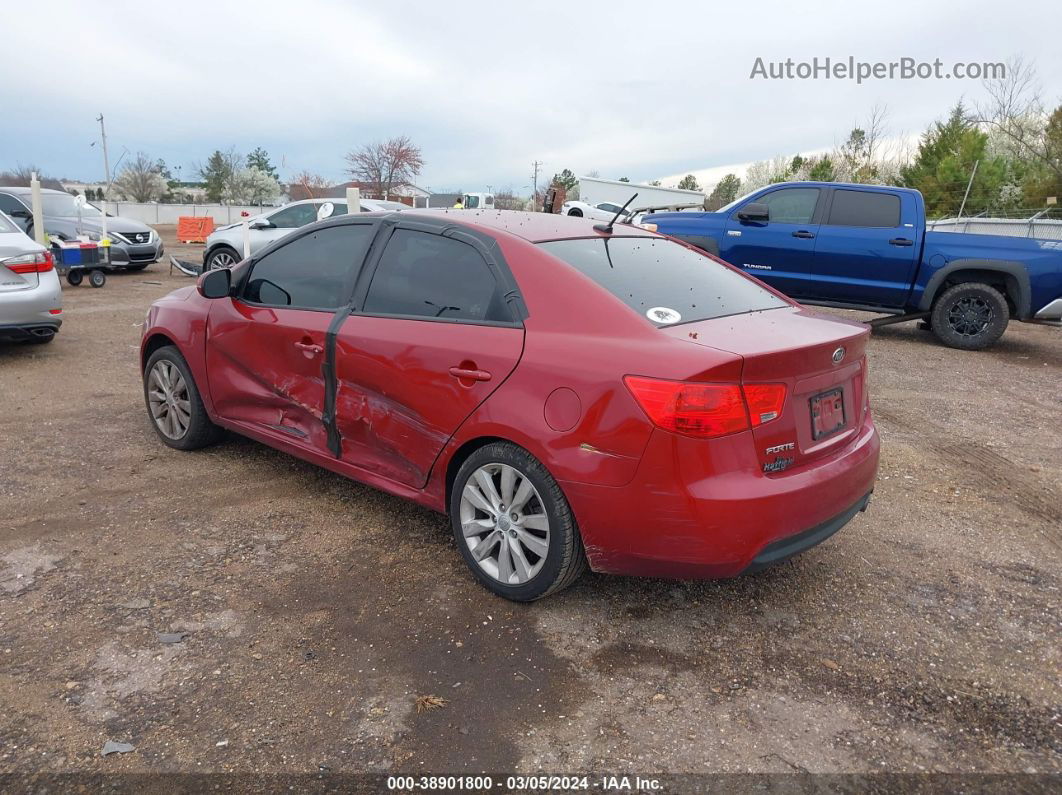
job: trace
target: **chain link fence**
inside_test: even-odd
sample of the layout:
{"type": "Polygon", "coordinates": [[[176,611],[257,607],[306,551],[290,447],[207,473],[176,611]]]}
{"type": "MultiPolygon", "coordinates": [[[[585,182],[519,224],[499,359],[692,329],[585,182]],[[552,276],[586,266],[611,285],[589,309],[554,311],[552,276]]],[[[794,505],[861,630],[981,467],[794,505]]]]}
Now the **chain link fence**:
{"type": "Polygon", "coordinates": [[[990,215],[986,212],[973,216],[938,219],[927,223],[928,229],[936,231],[1008,236],[1034,238],[1050,240],[1062,240],[1062,211],[1056,208],[1050,208],[1045,210],[1035,211],[997,212],[990,215]]]}

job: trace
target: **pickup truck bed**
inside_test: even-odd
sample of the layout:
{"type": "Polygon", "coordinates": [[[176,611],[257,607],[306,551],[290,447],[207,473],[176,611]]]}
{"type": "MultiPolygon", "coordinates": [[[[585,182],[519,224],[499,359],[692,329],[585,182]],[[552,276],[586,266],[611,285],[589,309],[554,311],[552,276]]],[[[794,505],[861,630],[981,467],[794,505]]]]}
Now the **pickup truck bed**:
{"type": "Polygon", "coordinates": [[[877,311],[897,319],[925,319],[943,342],[954,347],[977,350],[997,342],[1010,320],[1055,323],[1062,321],[1062,241],[927,231],[922,196],[917,190],[896,187],[807,182],[773,184],[714,212],[657,213],[646,217],[644,223],[740,267],[802,303],[877,311]]]}

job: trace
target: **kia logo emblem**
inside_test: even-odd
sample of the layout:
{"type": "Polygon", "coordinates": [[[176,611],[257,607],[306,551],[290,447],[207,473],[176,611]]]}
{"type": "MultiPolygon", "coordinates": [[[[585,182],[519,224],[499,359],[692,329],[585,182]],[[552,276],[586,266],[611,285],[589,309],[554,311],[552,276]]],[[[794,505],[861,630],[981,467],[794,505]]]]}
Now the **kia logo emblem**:
{"type": "Polygon", "coordinates": [[[833,352],[832,356],[832,360],[834,364],[838,364],[842,362],[845,356],[846,352],[845,347],[839,347],[833,352]]]}

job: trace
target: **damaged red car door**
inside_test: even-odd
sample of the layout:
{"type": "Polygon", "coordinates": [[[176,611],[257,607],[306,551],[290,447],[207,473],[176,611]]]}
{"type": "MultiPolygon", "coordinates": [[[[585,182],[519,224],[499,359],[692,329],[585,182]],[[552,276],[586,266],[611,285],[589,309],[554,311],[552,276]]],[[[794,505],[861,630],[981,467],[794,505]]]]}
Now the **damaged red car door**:
{"type": "Polygon", "coordinates": [[[374,223],[324,227],[296,236],[252,262],[248,276],[237,285],[237,296],[215,301],[211,307],[207,331],[206,360],[211,398],[218,416],[252,430],[322,452],[328,449],[326,430],[322,422],[325,397],[324,369],[327,331],[338,308],[348,303],[355,279],[376,228],[374,223]]]}
{"type": "Polygon", "coordinates": [[[500,274],[473,245],[433,232],[398,227],[391,234],[356,310],[338,329],[336,344],[336,423],[341,438],[343,461],[413,487],[422,487],[443,446],[472,411],[503,382],[519,361],[523,345],[523,326],[506,301],[500,274]]]}

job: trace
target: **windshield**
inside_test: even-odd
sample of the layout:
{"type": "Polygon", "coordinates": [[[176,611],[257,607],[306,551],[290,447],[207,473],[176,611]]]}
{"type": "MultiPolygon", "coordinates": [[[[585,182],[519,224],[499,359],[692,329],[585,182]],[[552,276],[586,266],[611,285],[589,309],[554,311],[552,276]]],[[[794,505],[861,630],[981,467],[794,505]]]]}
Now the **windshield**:
{"type": "Polygon", "coordinates": [[[756,191],[751,191],[739,197],[715,211],[721,213],[727,212],[743,202],[756,191]]]}
{"type": "Polygon", "coordinates": [[[465,209],[476,209],[479,205],[479,196],[467,196],[466,197],[463,203],[465,209]]]}
{"type": "Polygon", "coordinates": [[[651,237],[596,237],[555,241],[539,244],[543,249],[571,265],[659,327],[788,306],[784,301],[757,283],[704,256],[668,239],[651,237]]]}
{"type": "MultiPolygon", "coordinates": [[[[41,193],[43,215],[53,217],[77,217],[79,213],[76,198],[71,194],[47,193],[41,193]]],[[[83,218],[94,217],[100,217],[101,213],[94,207],[87,203],[81,207],[80,214],[83,218]]]]}

